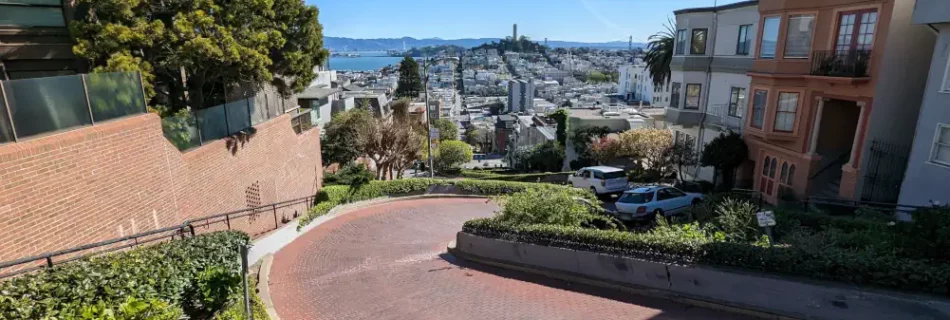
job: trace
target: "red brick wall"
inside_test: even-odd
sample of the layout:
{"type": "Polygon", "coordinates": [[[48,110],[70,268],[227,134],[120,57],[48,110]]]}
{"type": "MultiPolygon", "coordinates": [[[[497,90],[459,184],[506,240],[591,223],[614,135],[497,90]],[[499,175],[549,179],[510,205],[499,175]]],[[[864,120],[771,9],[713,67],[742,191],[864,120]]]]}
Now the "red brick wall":
{"type": "MultiPolygon", "coordinates": [[[[260,203],[264,204],[312,195],[316,192],[322,174],[318,127],[297,136],[291,128],[290,117],[285,115],[258,125],[256,135],[230,149],[228,140],[217,140],[183,154],[163,137],[159,117],[150,113],[20,142],[0,145],[0,224],[4,231],[0,235],[0,261],[8,260],[174,225],[188,219],[247,207],[247,188],[256,182],[259,187],[260,203]]],[[[273,214],[269,211],[259,217],[250,232],[256,233],[273,227],[273,214]]],[[[289,218],[296,211],[302,215],[305,205],[279,210],[279,214],[289,218]]],[[[244,229],[247,222],[234,221],[235,227],[244,229]]]]}

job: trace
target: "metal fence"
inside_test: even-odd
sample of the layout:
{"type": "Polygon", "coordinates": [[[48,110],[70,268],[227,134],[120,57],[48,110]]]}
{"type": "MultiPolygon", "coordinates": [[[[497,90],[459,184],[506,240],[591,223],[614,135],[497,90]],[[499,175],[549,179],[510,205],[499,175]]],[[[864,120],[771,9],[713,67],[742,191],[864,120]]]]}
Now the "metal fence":
{"type": "Polygon", "coordinates": [[[206,216],[185,221],[181,224],[84,245],[8,261],[0,262],[0,279],[51,267],[55,265],[109,252],[120,251],[155,242],[193,237],[198,234],[226,230],[238,230],[243,231],[254,237],[276,230],[310,209],[316,203],[316,195],[206,216]]]}
{"type": "Polygon", "coordinates": [[[13,142],[26,138],[88,125],[123,117],[147,112],[142,81],[139,73],[98,73],[29,79],[0,81],[0,143],[13,142]]]}
{"type": "Polygon", "coordinates": [[[296,108],[295,102],[289,106],[286,99],[281,99],[277,93],[261,90],[250,96],[242,96],[234,101],[198,110],[179,113],[162,119],[162,127],[164,136],[180,150],[190,149],[211,141],[224,138],[245,131],[249,128],[261,123],[277,117],[296,108]]]}
{"type": "Polygon", "coordinates": [[[877,140],[873,140],[869,149],[868,155],[868,163],[865,172],[861,199],[865,201],[885,202],[886,203],[897,202],[899,197],[901,184],[902,184],[911,148],[909,145],[901,145],[877,140]]]}

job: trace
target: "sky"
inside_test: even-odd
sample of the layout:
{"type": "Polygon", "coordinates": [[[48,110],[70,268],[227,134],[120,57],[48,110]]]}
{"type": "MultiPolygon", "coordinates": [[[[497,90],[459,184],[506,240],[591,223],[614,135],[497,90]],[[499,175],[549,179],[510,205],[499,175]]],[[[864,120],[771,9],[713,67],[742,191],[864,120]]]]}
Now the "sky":
{"type": "Polygon", "coordinates": [[[545,38],[552,40],[591,42],[626,41],[632,35],[635,42],[646,42],[649,36],[662,30],[668,18],[672,18],[674,10],[686,8],[712,6],[717,1],[719,5],[738,2],[738,0],[391,0],[304,0],[309,4],[316,5],[320,11],[319,20],[324,28],[324,36],[359,38],[397,38],[402,37],[456,39],[461,38],[499,38],[512,35],[512,24],[518,23],[518,33],[539,41],[545,38]]]}

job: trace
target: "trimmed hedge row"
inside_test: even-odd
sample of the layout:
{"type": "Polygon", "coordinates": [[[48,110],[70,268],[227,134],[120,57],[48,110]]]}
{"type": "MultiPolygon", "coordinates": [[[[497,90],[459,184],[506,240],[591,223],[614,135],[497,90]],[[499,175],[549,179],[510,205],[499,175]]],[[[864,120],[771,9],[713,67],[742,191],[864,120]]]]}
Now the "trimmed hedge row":
{"type": "Polygon", "coordinates": [[[317,197],[318,204],[311,209],[300,221],[299,228],[309,223],[318,217],[325,214],[338,205],[353,202],[373,199],[385,196],[392,196],[420,194],[434,186],[447,187],[454,186],[466,193],[481,195],[499,195],[517,192],[532,188],[552,188],[575,193],[579,196],[583,196],[589,193],[588,191],[559,185],[505,181],[462,179],[449,180],[422,178],[412,178],[386,181],[374,181],[354,189],[348,186],[326,186],[319,191],[317,197]]]}
{"type": "Polygon", "coordinates": [[[532,182],[536,182],[540,179],[543,183],[549,177],[565,176],[563,183],[566,182],[566,176],[574,172],[555,172],[533,173],[509,174],[505,174],[489,171],[461,170],[460,177],[467,178],[485,180],[511,181],[532,182]]]}
{"type": "Polygon", "coordinates": [[[490,218],[472,220],[465,223],[462,230],[467,233],[480,236],[541,245],[630,256],[656,261],[730,267],[775,274],[780,274],[909,291],[950,295],[950,265],[936,261],[904,258],[853,251],[832,247],[820,252],[809,252],[791,247],[770,248],[741,243],[709,241],[693,241],[644,233],[637,233],[545,225],[518,225],[500,222],[490,218]]]}
{"type": "Polygon", "coordinates": [[[89,310],[89,306],[101,306],[105,308],[118,308],[132,299],[148,301],[168,302],[168,309],[177,309],[193,318],[206,318],[225,306],[233,293],[237,292],[240,284],[240,271],[238,246],[249,243],[249,237],[242,232],[226,231],[197,236],[193,238],[168,242],[117,253],[83,259],[56,266],[50,269],[32,273],[0,283],[0,319],[83,319],[83,313],[89,310]]]}

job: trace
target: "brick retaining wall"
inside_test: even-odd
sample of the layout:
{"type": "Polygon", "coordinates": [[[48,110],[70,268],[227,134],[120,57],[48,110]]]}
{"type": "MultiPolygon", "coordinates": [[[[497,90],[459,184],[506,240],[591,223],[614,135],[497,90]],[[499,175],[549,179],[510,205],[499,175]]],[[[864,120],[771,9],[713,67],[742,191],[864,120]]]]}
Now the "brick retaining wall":
{"type": "MultiPolygon", "coordinates": [[[[0,145],[0,227],[0,261],[13,259],[178,224],[190,218],[244,208],[252,204],[264,204],[312,195],[317,191],[322,174],[318,127],[298,135],[292,129],[288,114],[258,125],[256,133],[245,142],[221,139],[182,153],[164,138],[159,117],[153,114],[144,114],[19,142],[0,145]]],[[[234,226],[255,233],[266,229],[263,224],[273,227],[273,215],[269,214],[234,226]]],[[[306,208],[289,208],[278,214],[287,217],[306,208]]]]}

